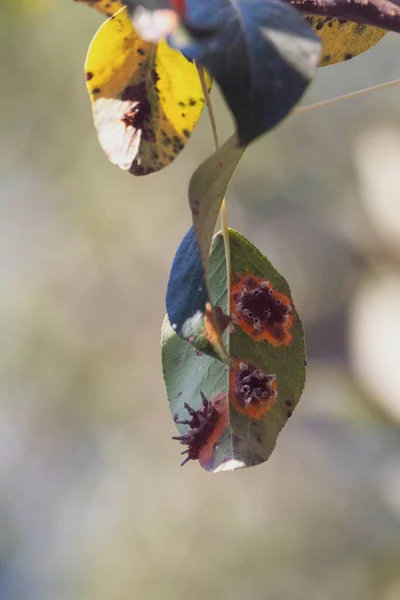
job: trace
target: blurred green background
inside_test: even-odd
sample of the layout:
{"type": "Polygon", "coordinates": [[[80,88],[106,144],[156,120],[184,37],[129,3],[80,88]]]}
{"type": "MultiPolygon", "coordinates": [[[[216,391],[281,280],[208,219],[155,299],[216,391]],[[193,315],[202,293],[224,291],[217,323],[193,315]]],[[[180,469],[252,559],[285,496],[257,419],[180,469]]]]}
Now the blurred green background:
{"type": "MultiPolygon", "coordinates": [[[[186,195],[190,173],[212,151],[212,139],[205,115],[182,155],[165,172],[136,179],[110,165],[97,142],[83,77],[83,64],[88,44],[103,18],[74,1],[41,3],[4,0],[0,22],[0,248],[0,373],[0,598],[6,600],[258,599],[281,600],[398,600],[400,596],[400,134],[399,89],[393,89],[300,116],[293,116],[249,150],[228,193],[229,221],[265,253],[290,282],[297,307],[304,321],[309,353],[309,374],[305,394],[268,464],[236,473],[210,475],[193,463],[180,469],[179,446],[169,438],[175,433],[162,381],[159,340],[169,270],[177,245],[191,223],[186,195]]],[[[374,49],[348,62],[321,69],[304,102],[312,102],[399,77],[400,37],[390,33],[374,49]]],[[[231,119],[214,89],[213,96],[222,140],[232,132],[231,119]]]]}

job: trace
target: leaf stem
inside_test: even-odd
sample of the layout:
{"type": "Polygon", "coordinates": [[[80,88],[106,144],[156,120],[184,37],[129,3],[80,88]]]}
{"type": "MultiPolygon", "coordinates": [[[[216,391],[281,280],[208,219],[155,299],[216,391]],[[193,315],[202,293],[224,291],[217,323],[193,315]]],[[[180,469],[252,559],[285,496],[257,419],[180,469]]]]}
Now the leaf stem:
{"type": "Polygon", "coordinates": [[[197,65],[200,81],[208,113],[210,123],[213,137],[216,150],[218,150],[220,146],[219,141],[215,117],[207,84],[205,74],[205,70],[201,65],[197,65]]]}
{"type": "MultiPolygon", "coordinates": [[[[231,301],[230,295],[231,287],[231,257],[229,233],[225,196],[222,201],[220,212],[221,226],[224,242],[226,260],[227,282],[227,314],[230,315],[231,301]]],[[[215,117],[212,105],[206,80],[204,68],[200,65],[197,65],[199,76],[211,127],[213,137],[216,151],[220,148],[215,117]]]]}

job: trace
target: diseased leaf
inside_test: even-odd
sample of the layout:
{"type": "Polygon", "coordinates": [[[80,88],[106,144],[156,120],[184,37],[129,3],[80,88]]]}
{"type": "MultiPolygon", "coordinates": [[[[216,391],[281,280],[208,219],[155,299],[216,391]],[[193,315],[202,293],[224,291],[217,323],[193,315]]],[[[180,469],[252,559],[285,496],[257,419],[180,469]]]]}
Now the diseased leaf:
{"type": "MultiPolygon", "coordinates": [[[[191,418],[185,404],[197,411],[202,407],[202,392],[209,401],[213,398],[225,398],[225,414],[228,415],[226,402],[227,392],[228,367],[222,362],[203,353],[177,335],[172,329],[166,315],[162,329],[162,350],[163,370],[171,413],[176,424],[180,435],[186,435],[190,430],[187,423],[179,423],[191,418]]],[[[208,431],[208,434],[213,433],[213,437],[200,434],[200,442],[191,454],[190,458],[199,460],[201,466],[207,470],[216,471],[223,465],[233,467],[233,458],[231,437],[228,423],[222,423],[222,427],[218,427],[216,440],[214,431],[208,431]]]]}
{"type": "MultiPolygon", "coordinates": [[[[175,422],[188,420],[190,416],[184,403],[199,411],[203,402],[201,394],[204,394],[207,400],[225,398],[223,417],[219,420],[216,429],[219,438],[215,439],[215,430],[206,430],[207,438],[202,440],[201,449],[194,443],[194,449],[191,453],[191,458],[195,455],[197,449],[199,461],[202,467],[208,470],[216,470],[224,464],[233,464],[231,437],[226,417],[228,413],[227,396],[228,368],[226,364],[206,354],[180,337],[171,326],[167,316],[164,321],[162,332],[162,352],[163,370],[171,412],[175,422]]],[[[227,303],[226,288],[226,268],[224,248],[221,236],[216,235],[213,242],[212,259],[213,276],[212,281],[213,299],[215,304],[226,310],[227,303]]],[[[192,227],[185,237],[197,248],[192,227]]],[[[187,424],[177,424],[179,432],[182,436],[188,432],[187,424]]],[[[197,272],[202,272],[199,254],[197,249],[197,272]]],[[[204,438],[204,432],[200,431],[199,439],[204,438]]],[[[199,301],[203,302],[204,298],[199,301]]]]}
{"type": "Polygon", "coordinates": [[[379,28],[333,18],[325,17],[317,17],[307,16],[306,19],[311,25],[323,43],[323,50],[321,58],[320,66],[326,66],[348,60],[366,51],[374,46],[388,32],[379,28]]]}
{"type": "Polygon", "coordinates": [[[240,144],[247,144],[273,127],[282,120],[299,100],[314,76],[319,62],[321,45],[318,38],[296,9],[279,0],[210,0],[206,2],[187,0],[187,19],[194,28],[214,30],[214,35],[199,38],[193,43],[180,48],[186,56],[201,63],[218,83],[235,119],[240,144]]]}
{"type": "Polygon", "coordinates": [[[395,32],[400,32],[400,6],[397,0],[292,0],[282,0],[289,3],[301,13],[309,17],[314,16],[318,18],[333,20],[337,20],[341,23],[351,22],[395,32]]]}
{"type": "Polygon", "coordinates": [[[170,164],[184,147],[199,118],[204,105],[204,99],[196,67],[178,52],[170,48],[165,41],[155,44],[141,40],[135,33],[125,7],[103,24],[92,41],[88,53],[85,66],[87,85],[92,105],[94,120],[101,146],[111,162],[135,175],[145,175],[159,170],[170,164]]]}
{"type": "MultiPolygon", "coordinates": [[[[231,295],[232,315],[235,325],[226,335],[228,352],[232,358],[229,366],[201,352],[178,336],[171,327],[167,316],[164,322],[162,333],[162,348],[163,370],[171,411],[180,433],[179,440],[188,450],[188,459],[198,459],[202,467],[211,471],[229,470],[256,465],[267,460],[275,447],[277,436],[299,401],[305,383],[305,350],[302,326],[292,300],[288,284],[257,249],[238,233],[230,230],[233,290],[231,295]]],[[[222,234],[217,234],[213,241],[210,265],[213,303],[227,312],[226,262],[222,234]]]]}

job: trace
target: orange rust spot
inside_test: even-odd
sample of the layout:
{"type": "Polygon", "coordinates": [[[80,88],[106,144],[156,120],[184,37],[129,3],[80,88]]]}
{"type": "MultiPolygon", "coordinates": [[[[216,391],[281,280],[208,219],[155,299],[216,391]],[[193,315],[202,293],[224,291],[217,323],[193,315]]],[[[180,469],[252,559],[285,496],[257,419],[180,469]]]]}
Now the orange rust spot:
{"type": "Polygon", "coordinates": [[[223,393],[219,393],[210,400],[211,403],[218,413],[219,417],[207,440],[199,451],[199,463],[206,468],[212,468],[215,453],[216,449],[215,449],[228,425],[228,409],[227,396],[223,393]]]}
{"type": "Polygon", "coordinates": [[[230,402],[238,413],[257,420],[264,418],[267,413],[275,403],[278,392],[275,374],[266,374],[254,364],[244,361],[234,360],[229,375],[230,402]]]}
{"type": "Polygon", "coordinates": [[[274,347],[291,345],[292,335],[290,331],[294,322],[293,308],[289,297],[275,289],[269,280],[256,276],[247,272],[244,277],[236,274],[237,281],[232,287],[232,316],[234,321],[255,341],[267,340],[274,347]]]}
{"type": "Polygon", "coordinates": [[[231,321],[231,318],[223,312],[221,308],[216,306],[214,308],[208,301],[205,306],[204,321],[204,335],[213,347],[217,347],[219,344],[218,331],[221,335],[231,321]]]}

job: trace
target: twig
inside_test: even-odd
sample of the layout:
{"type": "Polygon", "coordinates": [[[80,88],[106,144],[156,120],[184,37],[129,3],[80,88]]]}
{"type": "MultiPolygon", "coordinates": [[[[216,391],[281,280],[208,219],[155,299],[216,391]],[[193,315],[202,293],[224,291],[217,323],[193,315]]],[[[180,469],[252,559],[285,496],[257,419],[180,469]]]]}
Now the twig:
{"type": "Polygon", "coordinates": [[[357,23],[370,25],[395,32],[400,33],[400,0],[284,0],[305,15],[320,16],[336,18],[353,21],[357,23]]]}
{"type": "Polygon", "coordinates": [[[302,106],[297,108],[293,110],[293,115],[297,115],[305,113],[311,111],[315,109],[321,108],[340,102],[344,100],[352,99],[366,95],[371,92],[398,86],[400,85],[400,79],[387,82],[345,94],[332,98],[318,102],[308,105],[302,106]]]}

